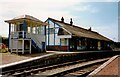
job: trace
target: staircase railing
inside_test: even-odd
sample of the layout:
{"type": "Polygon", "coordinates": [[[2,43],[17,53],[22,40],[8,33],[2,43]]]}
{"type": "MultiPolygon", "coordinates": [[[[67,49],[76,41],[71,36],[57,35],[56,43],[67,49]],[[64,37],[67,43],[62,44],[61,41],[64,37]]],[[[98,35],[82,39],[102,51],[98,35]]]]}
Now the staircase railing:
{"type": "Polygon", "coordinates": [[[27,33],[27,38],[31,38],[34,43],[35,45],[36,43],[36,45],[40,50],[41,48],[41,43],[38,39],[35,34],[33,34],[27,33]]]}

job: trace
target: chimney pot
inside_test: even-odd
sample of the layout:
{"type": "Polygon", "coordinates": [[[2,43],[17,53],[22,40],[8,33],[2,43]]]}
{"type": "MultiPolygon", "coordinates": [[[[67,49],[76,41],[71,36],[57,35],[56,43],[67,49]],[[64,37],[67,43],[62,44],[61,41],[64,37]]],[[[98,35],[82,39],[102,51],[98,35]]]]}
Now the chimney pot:
{"type": "Polygon", "coordinates": [[[70,24],[72,27],[73,23],[72,18],[70,18],[70,24]]]}
{"type": "Polygon", "coordinates": [[[91,31],[92,30],[91,27],[87,30],[91,31]]]}
{"type": "Polygon", "coordinates": [[[62,16],[61,21],[62,22],[64,22],[64,18],[62,16]]]}

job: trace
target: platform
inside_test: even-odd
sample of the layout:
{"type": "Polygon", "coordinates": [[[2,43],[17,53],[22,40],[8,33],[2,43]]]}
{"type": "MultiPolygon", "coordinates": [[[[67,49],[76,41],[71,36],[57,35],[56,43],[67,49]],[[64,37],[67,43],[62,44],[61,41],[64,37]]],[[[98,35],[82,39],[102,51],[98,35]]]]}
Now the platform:
{"type": "MultiPolygon", "coordinates": [[[[40,53],[28,54],[20,55],[13,53],[14,54],[8,53],[0,53],[1,58],[0,65],[0,66],[11,65],[12,62],[13,65],[18,64],[19,64],[19,62],[23,63],[28,61],[26,60],[32,61],[33,60],[37,60],[37,58],[40,58],[45,56],[43,55],[49,54],[54,55],[55,54],[59,55],[62,54],[60,55],[65,54],[76,54],[80,53],[81,55],[80,56],[81,58],[84,57],[82,58],[86,57],[82,55],[88,55],[88,53],[90,57],[91,56],[92,58],[92,56],[96,57],[98,56],[94,56],[93,53],[97,55],[100,55],[105,56],[105,54],[110,54],[108,55],[112,54],[110,55],[114,54],[114,51],[84,51],[72,52],[66,51],[68,52],[62,51],[48,51],[45,53],[40,53]]],[[[120,53],[120,52],[115,51],[116,54],[120,53]]]]}
{"type": "MultiPolygon", "coordinates": [[[[1,62],[0,60],[0,65],[3,65],[16,62],[28,59],[40,56],[51,53],[59,54],[63,54],[67,53],[65,54],[72,53],[87,53],[100,52],[105,52],[103,51],[76,51],[72,52],[66,51],[68,52],[62,51],[46,51],[46,53],[40,53],[28,54],[20,55],[13,53],[14,54],[8,53],[0,53],[0,58],[1,62]]],[[[107,52],[107,51],[106,50],[106,52],[107,52]]],[[[116,50],[116,52],[117,52],[117,51],[116,50]]]]}
{"type": "Polygon", "coordinates": [[[103,76],[107,76],[108,77],[108,76],[112,77],[116,77],[120,76],[120,55],[117,55],[113,57],[106,62],[96,69],[91,73],[89,75],[90,77],[103,76]]]}
{"type": "Polygon", "coordinates": [[[24,60],[36,57],[41,56],[47,54],[52,53],[54,52],[48,52],[46,53],[40,53],[28,54],[20,55],[13,53],[14,54],[8,53],[0,53],[0,65],[3,65],[12,63],[24,60]]]}
{"type": "Polygon", "coordinates": [[[8,60],[6,59],[11,60],[11,64],[10,62],[7,64],[0,65],[0,70],[1,68],[3,72],[2,73],[3,75],[8,71],[10,70],[15,71],[19,69],[34,68],[32,67],[37,68],[38,66],[41,67],[45,67],[51,65],[59,64],[69,62],[80,60],[87,59],[96,59],[108,57],[120,54],[120,52],[108,51],[84,51],[74,52],[70,52],[54,51],[48,51],[45,53],[28,54],[21,55],[13,54],[9,54],[11,53],[7,54],[10,56],[6,57],[4,55],[4,60],[6,61],[8,60]],[[13,62],[10,58],[11,55],[12,55],[13,62]],[[17,60],[17,57],[21,59],[17,60]]]}

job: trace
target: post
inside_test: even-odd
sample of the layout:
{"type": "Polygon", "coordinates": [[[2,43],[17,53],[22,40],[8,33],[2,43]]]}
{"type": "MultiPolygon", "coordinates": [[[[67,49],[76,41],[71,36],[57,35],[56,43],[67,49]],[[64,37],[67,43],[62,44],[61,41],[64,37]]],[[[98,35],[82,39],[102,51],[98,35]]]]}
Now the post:
{"type": "Polygon", "coordinates": [[[56,34],[55,29],[55,22],[54,25],[54,47],[55,45],[55,32],[56,34]]]}
{"type": "Polygon", "coordinates": [[[24,54],[24,39],[22,39],[22,54],[24,54]]]}
{"type": "Polygon", "coordinates": [[[44,29],[45,41],[45,52],[46,50],[46,46],[47,42],[46,44],[47,40],[46,35],[47,37],[46,32],[46,26],[44,27],[45,29],[44,29]]]}
{"type": "Polygon", "coordinates": [[[26,25],[26,21],[24,19],[23,26],[23,31],[24,29],[23,36],[24,34],[23,38],[26,38],[26,30],[27,26],[26,25]]]}
{"type": "Polygon", "coordinates": [[[60,46],[59,50],[61,51],[61,37],[60,40],[60,46]]]}
{"type": "Polygon", "coordinates": [[[50,39],[49,34],[50,34],[49,27],[50,24],[48,19],[48,48],[49,46],[49,37],[50,39]]]}
{"type": "Polygon", "coordinates": [[[30,41],[30,55],[31,53],[31,39],[30,41]]]}
{"type": "Polygon", "coordinates": [[[11,43],[10,44],[11,40],[11,35],[10,37],[11,33],[11,23],[9,23],[9,36],[8,34],[9,40],[9,44],[8,42],[9,46],[8,44],[8,49],[10,49],[11,43]]]}
{"type": "Polygon", "coordinates": [[[18,55],[18,40],[16,40],[17,42],[17,47],[16,52],[18,55]]]}

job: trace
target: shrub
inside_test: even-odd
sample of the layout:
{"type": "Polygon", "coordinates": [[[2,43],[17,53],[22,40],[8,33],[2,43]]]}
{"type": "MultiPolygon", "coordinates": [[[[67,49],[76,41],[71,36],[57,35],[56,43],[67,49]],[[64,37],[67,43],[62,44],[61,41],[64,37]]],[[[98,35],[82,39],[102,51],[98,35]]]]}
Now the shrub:
{"type": "Polygon", "coordinates": [[[0,49],[0,53],[4,53],[8,52],[8,48],[4,48],[6,49],[0,49]]]}

